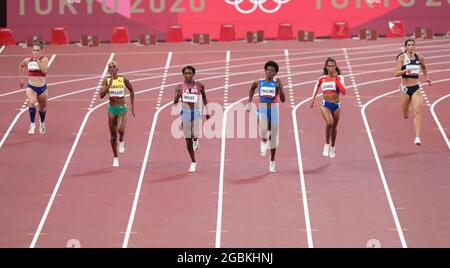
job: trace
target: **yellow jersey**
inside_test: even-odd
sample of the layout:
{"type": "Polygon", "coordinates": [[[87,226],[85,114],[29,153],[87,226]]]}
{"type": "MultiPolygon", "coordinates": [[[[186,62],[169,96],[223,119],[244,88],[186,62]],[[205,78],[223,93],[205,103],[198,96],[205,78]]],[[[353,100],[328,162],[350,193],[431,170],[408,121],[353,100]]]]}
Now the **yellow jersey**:
{"type": "MultiPolygon", "coordinates": [[[[118,76],[117,79],[114,79],[110,88],[109,89],[109,96],[118,98],[125,97],[125,84],[124,79],[126,79],[122,76],[118,76]]],[[[109,84],[112,77],[108,77],[107,79],[107,83],[109,84]]]]}

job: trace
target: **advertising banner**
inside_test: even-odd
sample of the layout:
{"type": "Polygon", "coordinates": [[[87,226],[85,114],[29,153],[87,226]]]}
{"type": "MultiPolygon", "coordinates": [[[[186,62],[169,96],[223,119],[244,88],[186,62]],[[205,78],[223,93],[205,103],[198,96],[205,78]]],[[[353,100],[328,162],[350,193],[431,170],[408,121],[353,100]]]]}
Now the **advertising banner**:
{"type": "Polygon", "coordinates": [[[112,30],[115,26],[128,26],[131,40],[136,40],[140,34],[154,34],[160,40],[165,40],[169,25],[181,25],[184,38],[191,39],[194,33],[210,34],[212,39],[219,39],[221,24],[235,24],[237,39],[244,39],[247,31],[264,30],[266,38],[276,38],[279,23],[291,23],[295,34],[298,30],[313,31],[317,37],[331,37],[333,23],[337,21],[346,21],[351,35],[356,36],[361,28],[377,30],[380,35],[386,35],[389,28],[388,21],[393,20],[403,20],[407,34],[412,34],[415,27],[432,28],[435,33],[444,34],[450,30],[450,0],[8,0],[8,27],[12,29],[18,41],[24,41],[27,36],[38,35],[48,39],[52,27],[65,27],[72,41],[79,40],[82,34],[98,34],[102,40],[111,40],[112,30]]]}

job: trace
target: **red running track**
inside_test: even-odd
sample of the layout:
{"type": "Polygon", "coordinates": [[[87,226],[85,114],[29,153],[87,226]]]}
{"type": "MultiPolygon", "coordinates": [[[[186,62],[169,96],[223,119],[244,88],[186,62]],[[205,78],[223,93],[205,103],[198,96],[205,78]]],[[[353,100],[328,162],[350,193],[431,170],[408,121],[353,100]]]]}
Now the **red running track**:
{"type": "MultiPolygon", "coordinates": [[[[412,145],[414,134],[411,120],[402,120],[397,92],[368,103],[373,99],[396,89],[400,80],[392,77],[394,59],[402,44],[396,39],[383,39],[376,42],[349,40],[308,43],[286,42],[268,42],[263,44],[215,43],[208,46],[195,46],[188,44],[162,44],[151,48],[110,45],[98,48],[48,47],[45,52],[55,56],[48,79],[50,96],[47,134],[27,136],[28,115],[25,111],[15,124],[11,125],[25,99],[23,92],[9,93],[17,90],[17,64],[28,55],[28,50],[8,47],[0,55],[1,65],[0,101],[4,110],[0,120],[3,143],[0,149],[1,172],[0,247],[65,247],[69,240],[76,239],[84,247],[365,247],[369,240],[376,239],[384,247],[449,247],[448,226],[450,201],[448,197],[449,150],[426,104],[423,108],[423,147],[412,145]],[[198,70],[197,77],[206,85],[209,102],[231,105],[246,98],[252,81],[264,77],[263,65],[270,58],[280,63],[279,75],[285,85],[287,101],[280,105],[280,145],[277,155],[277,174],[268,173],[268,157],[259,157],[257,138],[226,138],[223,159],[221,133],[223,116],[219,113],[210,121],[218,131],[214,138],[202,138],[197,156],[198,173],[188,174],[189,161],[184,140],[172,138],[171,127],[177,115],[171,113],[175,83],[182,82],[181,67],[192,63],[198,70]],[[94,93],[111,53],[118,62],[120,71],[130,78],[136,91],[136,119],[129,112],[126,139],[126,152],[120,156],[122,167],[113,169],[106,118],[106,105],[94,93]],[[335,57],[346,76],[346,84],[352,87],[352,76],[359,91],[351,87],[344,98],[335,159],[324,158],[321,154],[324,126],[316,103],[314,109],[309,108],[312,87],[329,55],[335,57]],[[363,113],[367,119],[376,149],[375,155],[363,119],[363,113]],[[298,149],[295,142],[296,130],[299,136],[302,171],[298,166],[298,149]],[[231,57],[227,68],[227,50],[231,57]],[[293,129],[295,118],[299,129],[293,129]],[[150,137],[152,147],[146,147],[150,137]]],[[[418,51],[426,56],[432,79],[438,82],[431,87],[423,86],[430,105],[449,93],[447,39],[418,42],[418,51]]],[[[450,121],[446,115],[450,97],[440,101],[434,108],[447,136],[450,121]]],[[[251,133],[247,126],[251,115],[246,115],[246,134],[251,133]]],[[[232,125],[227,125],[227,133],[233,133],[232,125]]]]}

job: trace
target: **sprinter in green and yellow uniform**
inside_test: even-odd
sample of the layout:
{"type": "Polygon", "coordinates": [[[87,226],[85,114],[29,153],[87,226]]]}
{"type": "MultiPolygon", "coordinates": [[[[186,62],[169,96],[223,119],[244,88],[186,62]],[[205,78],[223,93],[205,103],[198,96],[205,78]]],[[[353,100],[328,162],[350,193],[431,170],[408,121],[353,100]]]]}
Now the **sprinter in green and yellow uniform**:
{"type": "Polygon", "coordinates": [[[103,80],[102,87],[100,94],[100,98],[104,98],[108,93],[110,102],[108,109],[108,121],[111,137],[110,141],[114,156],[113,163],[113,167],[119,167],[119,159],[117,151],[117,132],[119,135],[119,152],[122,153],[125,151],[124,137],[127,120],[127,109],[125,98],[125,87],[127,88],[130,94],[131,104],[131,110],[133,117],[135,117],[134,106],[134,90],[129,80],[125,77],[118,74],[118,66],[115,61],[111,61],[108,65],[108,70],[110,75],[103,80]]]}

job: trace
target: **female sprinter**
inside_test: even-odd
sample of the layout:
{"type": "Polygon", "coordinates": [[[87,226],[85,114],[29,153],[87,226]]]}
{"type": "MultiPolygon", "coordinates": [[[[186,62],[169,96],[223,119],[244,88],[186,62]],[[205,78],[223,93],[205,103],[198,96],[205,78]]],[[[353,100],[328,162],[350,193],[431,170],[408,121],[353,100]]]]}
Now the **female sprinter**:
{"type": "Polygon", "coordinates": [[[336,62],[333,58],[329,57],[326,61],[323,71],[324,75],[320,77],[314,88],[312,100],[310,107],[313,108],[315,98],[319,90],[322,89],[323,95],[323,99],[321,103],[321,114],[326,123],[325,132],[325,144],[323,150],[323,155],[332,158],[336,157],[336,150],[335,145],[337,133],[337,126],[340,118],[341,108],[339,100],[340,93],[346,95],[346,90],[343,77],[339,68],[336,62]]]}
{"type": "Polygon", "coordinates": [[[119,159],[117,151],[117,131],[119,134],[119,152],[122,153],[125,151],[124,137],[127,120],[127,108],[125,100],[125,87],[127,88],[130,94],[132,115],[135,117],[134,106],[134,90],[129,80],[125,77],[118,74],[118,66],[115,61],[111,61],[108,65],[108,70],[110,75],[103,80],[102,88],[100,92],[100,98],[104,98],[108,93],[109,97],[108,118],[108,123],[111,136],[110,141],[114,156],[113,163],[113,167],[119,167],[119,159]]]}
{"type": "Polygon", "coordinates": [[[431,81],[428,76],[427,70],[424,57],[415,53],[415,42],[412,38],[405,41],[405,46],[406,50],[397,56],[395,76],[398,77],[402,76],[400,87],[400,96],[402,109],[404,118],[408,120],[410,104],[412,106],[414,113],[414,125],[416,137],[413,144],[420,145],[422,144],[420,137],[421,131],[421,123],[422,119],[421,115],[421,111],[423,103],[423,97],[420,91],[419,75],[421,68],[427,82],[431,87],[431,81]]]}
{"type": "Polygon", "coordinates": [[[191,159],[191,164],[188,172],[196,172],[196,165],[197,165],[194,152],[199,149],[199,145],[198,138],[200,133],[201,123],[201,108],[200,95],[202,98],[202,102],[206,109],[206,119],[208,120],[210,117],[207,106],[208,103],[204,85],[194,79],[195,73],[195,68],[191,66],[187,66],[182,69],[182,73],[184,77],[184,82],[176,87],[174,102],[175,106],[181,99],[182,105],[180,114],[182,121],[182,126],[185,139],[186,139],[187,149],[191,159]]]}
{"type": "Polygon", "coordinates": [[[269,165],[269,172],[276,172],[275,159],[276,149],[278,145],[279,116],[278,107],[278,99],[280,99],[283,104],[285,101],[285,94],[283,89],[283,85],[280,79],[275,77],[279,70],[279,67],[277,63],[273,61],[267,61],[264,67],[266,77],[257,81],[254,81],[250,89],[248,102],[247,106],[247,110],[250,111],[255,90],[258,89],[259,101],[260,103],[257,111],[259,127],[259,130],[262,140],[260,144],[260,155],[265,157],[267,148],[267,142],[270,138],[270,143],[271,155],[269,165]]]}
{"type": "Polygon", "coordinates": [[[23,60],[19,67],[19,83],[21,88],[25,88],[24,75],[24,70],[27,66],[28,72],[28,83],[26,86],[26,94],[28,101],[30,118],[31,122],[27,133],[31,135],[35,134],[35,128],[36,104],[39,104],[40,126],[39,130],[40,134],[44,134],[46,131],[45,123],[46,109],[48,98],[46,79],[46,75],[49,67],[48,66],[49,61],[47,57],[42,56],[44,44],[41,40],[34,44],[32,51],[33,55],[23,60]]]}

